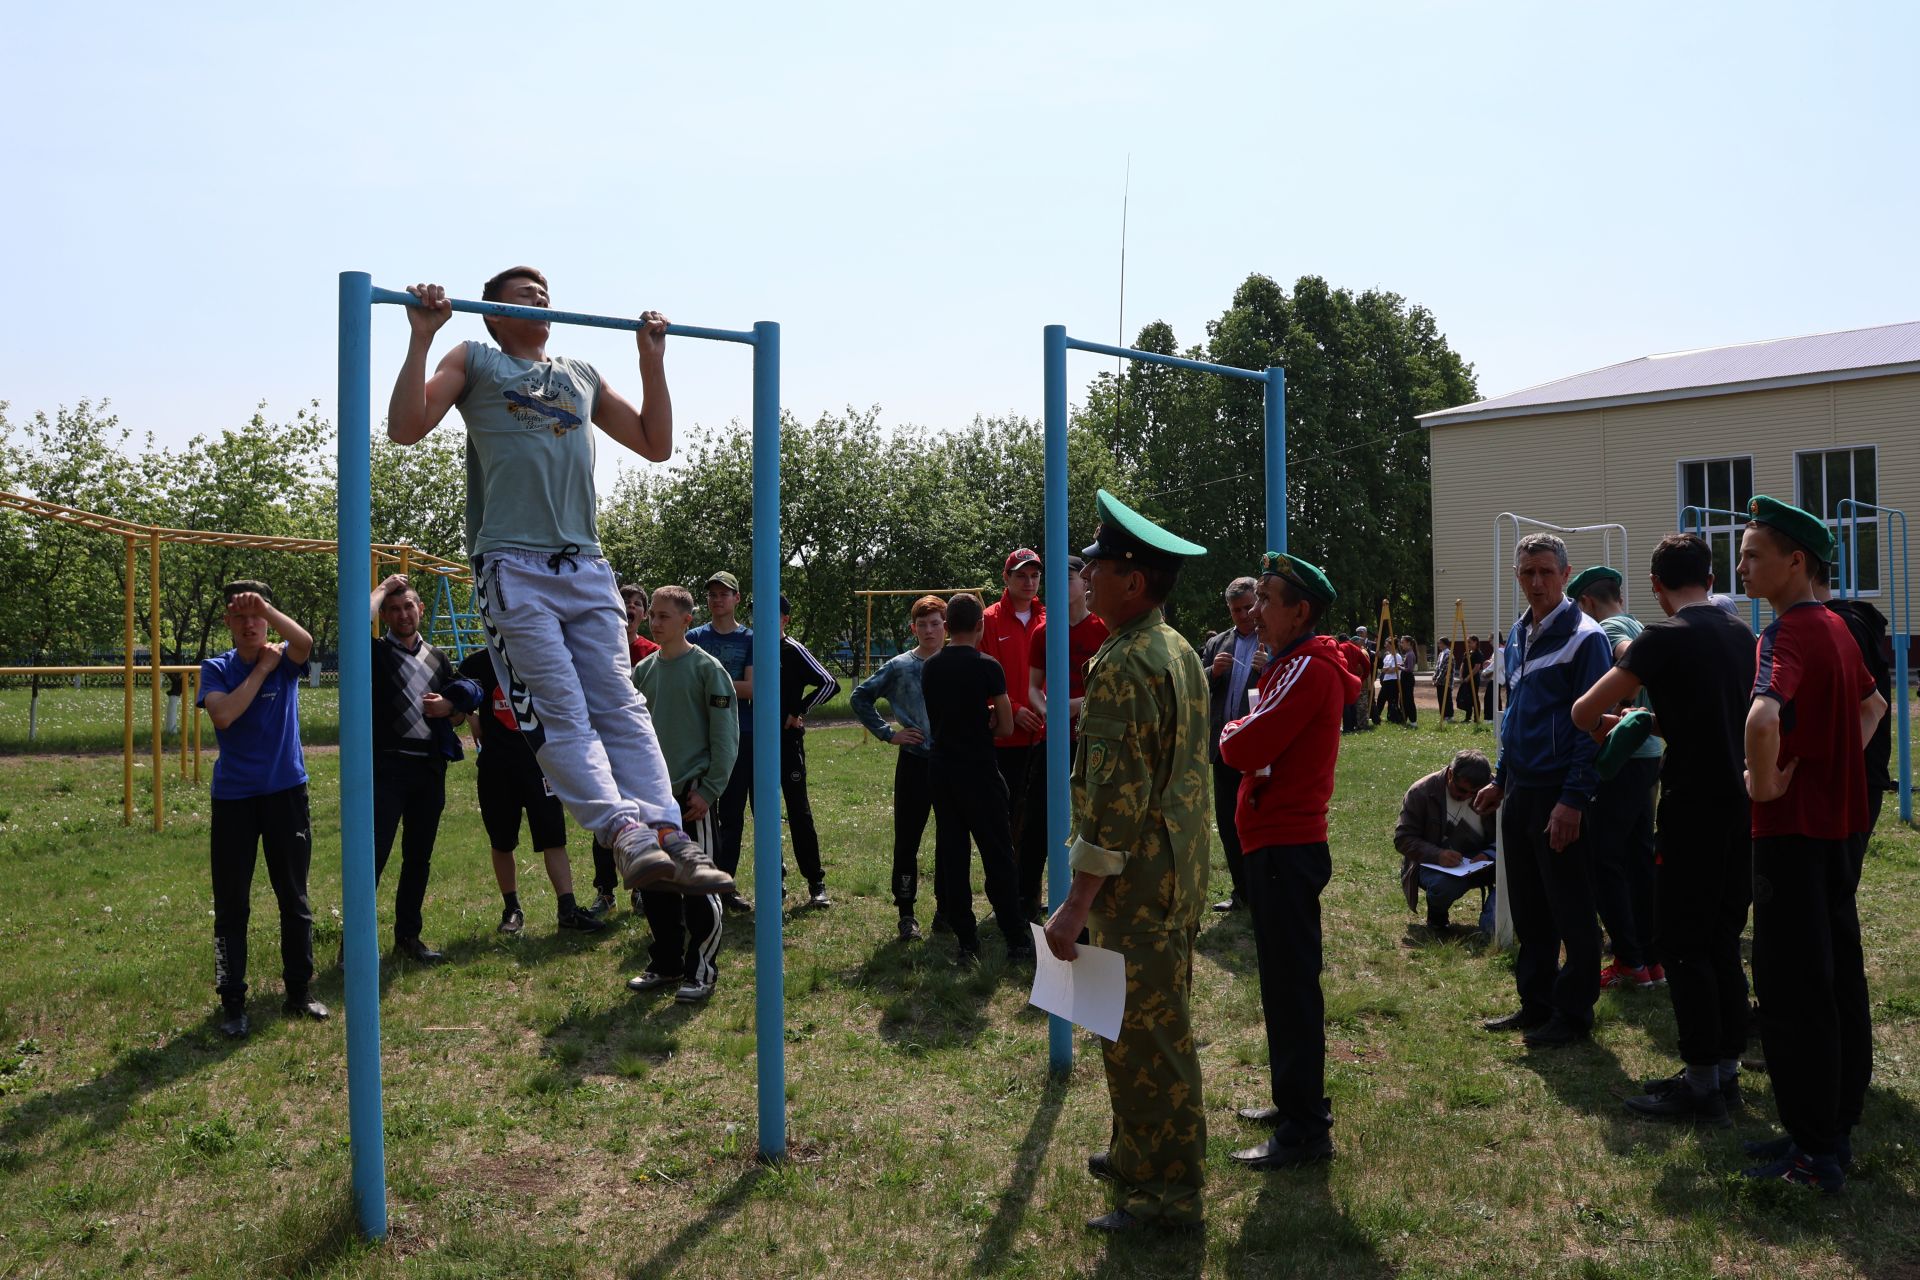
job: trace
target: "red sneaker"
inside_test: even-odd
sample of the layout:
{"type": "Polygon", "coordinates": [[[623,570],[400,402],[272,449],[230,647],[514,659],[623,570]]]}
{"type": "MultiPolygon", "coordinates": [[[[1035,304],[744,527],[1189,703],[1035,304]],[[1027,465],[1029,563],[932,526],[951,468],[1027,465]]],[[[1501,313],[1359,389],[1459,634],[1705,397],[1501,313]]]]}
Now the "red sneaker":
{"type": "Polygon", "coordinates": [[[1622,989],[1630,987],[1645,988],[1652,985],[1646,966],[1631,968],[1624,967],[1615,960],[1603,969],[1600,976],[1600,986],[1603,990],[1622,989]]]}
{"type": "Polygon", "coordinates": [[[1650,987],[1663,987],[1667,985],[1667,978],[1663,966],[1657,963],[1646,965],[1647,980],[1646,985],[1650,987]]]}

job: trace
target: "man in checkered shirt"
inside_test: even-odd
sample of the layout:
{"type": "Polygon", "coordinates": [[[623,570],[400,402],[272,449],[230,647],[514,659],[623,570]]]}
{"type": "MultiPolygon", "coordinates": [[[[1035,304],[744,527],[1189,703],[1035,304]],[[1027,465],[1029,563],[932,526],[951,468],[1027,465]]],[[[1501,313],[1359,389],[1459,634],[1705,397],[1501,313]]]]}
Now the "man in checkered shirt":
{"type": "Polygon", "coordinates": [[[421,940],[423,904],[440,816],[444,807],[446,764],[463,756],[455,728],[482,701],[483,693],[474,682],[460,677],[445,654],[419,635],[422,602],[404,574],[387,577],[372,593],[370,608],[387,627],[373,645],[375,879],[382,873],[404,820],[402,859],[395,908],[395,953],[428,964],[444,957],[421,940]]]}

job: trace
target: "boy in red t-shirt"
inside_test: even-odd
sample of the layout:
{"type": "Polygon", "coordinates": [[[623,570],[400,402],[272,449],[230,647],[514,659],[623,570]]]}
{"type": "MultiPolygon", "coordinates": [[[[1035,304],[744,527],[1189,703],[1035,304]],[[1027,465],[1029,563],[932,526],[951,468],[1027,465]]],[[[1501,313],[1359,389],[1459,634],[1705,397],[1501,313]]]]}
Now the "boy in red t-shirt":
{"type": "Polygon", "coordinates": [[[1832,535],[1825,524],[1805,511],[1762,495],[1751,500],[1738,563],[1748,594],[1767,598],[1779,615],[1759,639],[1755,683],[1745,733],[1754,851],[1753,964],[1761,1011],[1761,1033],[1785,1138],[1747,1147],[1770,1162],[1746,1171],[1749,1178],[1777,1178],[1831,1192],[1842,1187],[1851,1155],[1849,1131],[1857,1121],[1871,1071],[1870,1050],[1863,1058],[1859,1021],[1868,1017],[1863,955],[1848,840],[1867,826],[1863,745],[1887,709],[1844,622],[1814,599],[1813,576],[1833,555],[1832,535]]]}
{"type": "MultiPolygon", "coordinates": [[[[1043,723],[1033,749],[1029,752],[1023,821],[1018,837],[1018,864],[1022,901],[1030,919],[1045,919],[1041,912],[1041,898],[1049,850],[1048,839],[1046,720],[1060,708],[1051,704],[1046,692],[1046,663],[1047,621],[1042,617],[1030,634],[1026,705],[1035,711],[1043,723]]],[[[1065,710],[1069,739],[1069,760],[1077,750],[1078,719],[1084,694],[1086,666],[1110,634],[1104,621],[1088,609],[1083,557],[1069,556],[1068,598],[1069,696],[1065,710]]]]}

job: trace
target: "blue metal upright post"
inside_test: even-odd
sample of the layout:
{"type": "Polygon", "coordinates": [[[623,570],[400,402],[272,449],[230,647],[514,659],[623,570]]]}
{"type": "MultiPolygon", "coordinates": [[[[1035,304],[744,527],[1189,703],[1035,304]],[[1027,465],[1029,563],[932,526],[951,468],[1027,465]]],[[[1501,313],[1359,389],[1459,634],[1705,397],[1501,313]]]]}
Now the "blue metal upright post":
{"type": "Polygon", "coordinates": [[[756,997],[756,1050],[758,1081],[758,1147],[761,1160],[782,1160],[786,1151],[784,1000],[781,893],[780,722],[780,406],[780,329],[777,323],[759,322],[754,325],[752,432],[753,502],[752,558],[753,574],[753,665],[760,678],[751,718],[756,745],[753,767],[755,891],[760,901],[755,916],[756,997]]]}
{"type": "Polygon", "coordinates": [[[1265,497],[1268,549],[1287,553],[1285,372],[1282,367],[1272,366],[1267,369],[1264,402],[1265,497]]]}
{"type": "MultiPolygon", "coordinates": [[[[1057,324],[1044,329],[1044,535],[1047,582],[1046,613],[1051,622],[1045,674],[1050,720],[1045,741],[1047,774],[1048,893],[1051,909],[1058,910],[1068,895],[1071,877],[1065,849],[1071,814],[1068,753],[1069,731],[1069,663],[1067,582],[1068,550],[1066,330],[1057,324]]],[[[1072,1068],[1072,1023],[1057,1015],[1049,1015],[1049,1070],[1065,1075],[1072,1068]]]]}
{"type": "Polygon", "coordinates": [[[337,514],[338,575],[341,838],[347,1061],[353,1195],[361,1230],[369,1239],[384,1239],[388,1229],[385,1176],[373,845],[371,745],[371,638],[365,619],[370,590],[370,379],[372,283],[368,273],[341,272],[339,279],[337,514]]]}

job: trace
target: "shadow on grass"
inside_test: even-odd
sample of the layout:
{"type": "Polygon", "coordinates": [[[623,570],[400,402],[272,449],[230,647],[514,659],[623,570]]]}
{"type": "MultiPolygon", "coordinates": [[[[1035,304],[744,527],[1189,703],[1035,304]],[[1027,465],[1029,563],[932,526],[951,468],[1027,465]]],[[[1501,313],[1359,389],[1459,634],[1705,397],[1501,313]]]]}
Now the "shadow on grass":
{"type": "Polygon", "coordinates": [[[1249,910],[1242,909],[1220,914],[1209,913],[1209,920],[1203,924],[1195,943],[1196,951],[1239,977],[1258,977],[1258,958],[1249,910]]]}
{"type": "Polygon", "coordinates": [[[375,1248],[361,1236],[350,1185],[341,1185],[331,1197],[295,1195],[274,1223],[271,1236],[257,1247],[270,1248],[268,1255],[248,1267],[251,1274],[279,1277],[304,1277],[324,1274],[337,1263],[375,1248]]]}
{"type": "MultiPolygon", "coordinates": [[[[80,1121],[44,1156],[95,1141],[122,1125],[137,1099],[223,1061],[246,1041],[224,1038],[217,1029],[221,1014],[216,1007],[198,1026],[185,1030],[157,1048],[137,1047],[123,1052],[108,1069],[84,1083],[27,1098],[0,1123],[0,1150],[12,1150],[23,1163],[27,1158],[23,1145],[47,1130],[70,1120],[80,1121]]],[[[252,1013],[261,1014],[258,1000],[252,1013]]]]}
{"type": "MultiPolygon", "coordinates": [[[[1740,1177],[1740,1168],[1755,1164],[1730,1137],[1714,1140],[1704,1166],[1670,1161],[1661,1171],[1652,1199],[1659,1208],[1679,1221],[1709,1215],[1770,1246],[1790,1246],[1818,1239],[1850,1256],[1863,1274],[1878,1280],[1916,1280],[1920,1272],[1920,1206],[1911,1190],[1920,1161],[1920,1107],[1890,1088],[1870,1088],[1859,1128],[1855,1131],[1856,1161],[1843,1193],[1832,1197],[1783,1182],[1753,1182],[1740,1177]]],[[[1773,1129],[1740,1136],[1773,1137],[1773,1129]]]]}
{"type": "Polygon", "coordinates": [[[735,1216],[751,1197],[756,1186],[769,1173],[765,1168],[757,1165],[741,1171],[730,1186],[711,1202],[699,1216],[668,1238],[646,1258],[636,1263],[628,1274],[635,1280],[674,1275],[691,1251],[695,1251],[709,1234],[735,1216]]]}
{"type": "Polygon", "coordinates": [[[1020,1145],[1014,1154],[1012,1178],[1000,1197],[993,1216],[976,1251],[970,1271],[974,1275],[996,1274],[1004,1263],[1029,1207],[1038,1175],[1043,1165],[1067,1094],[1068,1082],[1060,1077],[1049,1077],[1038,1108],[1020,1145]]]}
{"type": "Polygon", "coordinates": [[[908,943],[889,940],[876,947],[854,977],[855,984],[869,993],[881,1012],[878,1029],[881,1037],[896,1048],[914,1054],[972,1044],[987,1027],[986,1005],[1002,980],[1012,980],[1021,972],[1006,964],[997,948],[985,948],[978,968],[968,969],[956,965],[951,940],[908,943]]]}
{"type": "Polygon", "coordinates": [[[1333,1198],[1328,1184],[1332,1166],[1324,1163],[1297,1169],[1255,1174],[1264,1180],[1258,1198],[1243,1223],[1240,1241],[1231,1251],[1231,1274],[1254,1276],[1293,1275],[1390,1277],[1395,1270],[1382,1261],[1367,1236],[1352,1224],[1333,1198]]]}

